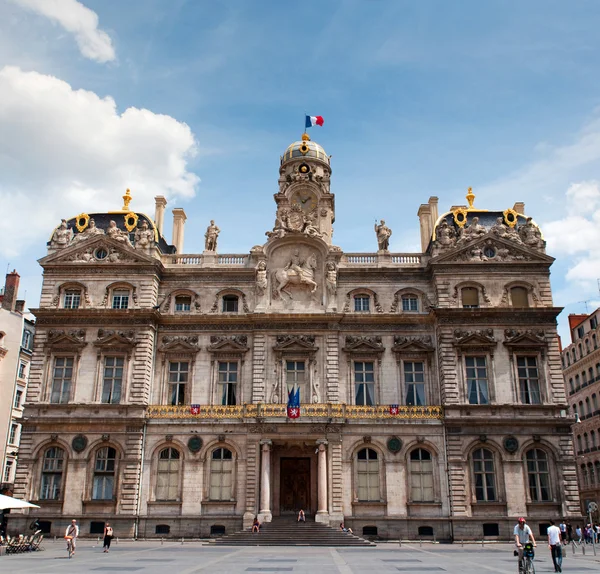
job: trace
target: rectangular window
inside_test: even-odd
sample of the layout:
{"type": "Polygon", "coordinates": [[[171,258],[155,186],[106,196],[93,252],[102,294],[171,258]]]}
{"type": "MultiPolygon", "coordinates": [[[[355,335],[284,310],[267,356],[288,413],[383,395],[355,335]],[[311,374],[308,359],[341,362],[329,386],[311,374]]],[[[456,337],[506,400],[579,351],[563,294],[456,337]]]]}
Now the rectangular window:
{"type": "Polygon", "coordinates": [[[18,443],[18,428],[19,424],[13,423],[11,425],[9,436],[8,444],[13,445],[19,444],[18,443]]]}
{"type": "Polygon", "coordinates": [[[25,330],[23,331],[22,340],[22,348],[30,350],[31,348],[32,334],[29,330],[25,330]]]}
{"type": "Polygon", "coordinates": [[[375,404],[374,389],[375,384],[374,379],[374,362],[368,362],[354,361],[354,368],[355,392],[355,401],[356,405],[366,405],[371,406],[375,404]]]}
{"type": "Polygon", "coordinates": [[[191,296],[175,296],[175,312],[189,312],[191,309],[191,296]]]}
{"type": "Polygon", "coordinates": [[[418,312],[418,298],[415,296],[402,296],[402,310],[405,312],[418,312]]]}
{"type": "Polygon", "coordinates": [[[238,362],[228,361],[218,362],[218,381],[220,390],[221,404],[224,405],[236,405],[236,390],[238,378],[238,362]]]}
{"type": "Polygon", "coordinates": [[[598,325],[598,321],[596,316],[592,316],[590,320],[590,328],[592,329],[596,329],[598,325]]]}
{"type": "Polygon", "coordinates": [[[230,296],[224,296],[222,302],[223,308],[223,312],[230,313],[238,313],[238,296],[228,295],[230,296]]]}
{"type": "Polygon", "coordinates": [[[370,297],[368,296],[354,296],[354,310],[357,312],[369,312],[370,297]]]}
{"type": "Polygon", "coordinates": [[[54,361],[53,372],[52,387],[50,401],[52,403],[65,403],[69,402],[71,392],[73,373],[73,357],[56,357],[54,361]]]}
{"type": "Polygon", "coordinates": [[[18,409],[22,407],[22,403],[24,394],[23,390],[18,389],[16,392],[14,402],[14,408],[18,409]]]}
{"type": "Polygon", "coordinates": [[[19,379],[24,379],[26,376],[26,364],[24,363],[20,363],[19,367],[18,376],[19,379]]]}
{"type": "Polygon", "coordinates": [[[424,371],[424,362],[404,362],[404,378],[406,397],[406,405],[417,406],[422,406],[426,405],[425,394],[424,371]]]}
{"type": "Polygon", "coordinates": [[[81,292],[78,290],[66,290],[64,296],[64,309],[78,309],[80,306],[81,296],[81,292]]]}
{"type": "Polygon", "coordinates": [[[467,386],[468,400],[470,404],[489,404],[488,383],[488,379],[486,361],[486,357],[465,357],[467,386]]]}
{"type": "Polygon", "coordinates": [[[580,326],[577,328],[577,332],[578,338],[583,338],[585,332],[584,330],[584,326],[580,326]]]}
{"type": "Polygon", "coordinates": [[[463,308],[479,308],[479,294],[477,288],[471,287],[464,287],[461,291],[463,308]]]}
{"type": "Polygon", "coordinates": [[[121,399],[122,385],[123,381],[124,359],[123,357],[105,357],[104,361],[103,380],[101,403],[119,403],[121,399]]]}
{"type": "Polygon", "coordinates": [[[14,461],[10,460],[6,462],[6,464],[3,476],[3,482],[7,483],[11,483],[12,473],[13,462],[14,461]]]}
{"type": "Polygon", "coordinates": [[[127,309],[129,300],[129,290],[114,290],[112,300],[112,309],[127,309]]]}
{"type": "Polygon", "coordinates": [[[303,402],[308,399],[304,395],[304,391],[306,376],[305,365],[305,361],[294,361],[288,360],[286,363],[286,376],[287,392],[289,393],[296,384],[300,387],[300,401],[303,402]]]}
{"type": "Polygon", "coordinates": [[[536,357],[518,357],[517,362],[519,383],[520,399],[523,404],[541,404],[541,399],[539,381],[539,376],[536,357]]]}
{"type": "Polygon", "coordinates": [[[189,362],[185,361],[186,362],[169,362],[169,404],[174,405],[181,405],[185,404],[185,393],[189,372],[189,362]]]}

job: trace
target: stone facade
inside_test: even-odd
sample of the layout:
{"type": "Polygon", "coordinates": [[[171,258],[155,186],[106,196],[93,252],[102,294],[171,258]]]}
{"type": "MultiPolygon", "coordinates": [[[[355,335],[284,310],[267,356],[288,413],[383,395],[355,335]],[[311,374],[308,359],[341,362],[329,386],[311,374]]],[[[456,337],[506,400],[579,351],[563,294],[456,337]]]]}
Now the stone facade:
{"type": "Polygon", "coordinates": [[[289,146],[281,159],[274,228],[246,254],[221,254],[217,252],[218,226],[211,220],[203,254],[183,254],[184,210],[176,209],[173,246],[161,236],[165,199],[159,196],[155,219],[130,211],[128,193],[122,210],[106,214],[83,214],[63,222],[53,233],[47,256],[40,260],[44,276],[37,328],[16,494],[41,503],[37,515],[53,533],[77,517],[85,535],[109,518],[119,536],[206,536],[224,526],[227,532],[249,525],[256,514],[264,521],[302,509],[314,519],[335,525],[343,520],[359,533],[368,525],[384,538],[478,539],[510,536],[517,515],[526,515],[534,529],[551,518],[579,515],[576,471],[562,375],[549,272],[552,262],[536,225],[523,214],[523,204],[498,212],[476,209],[469,191],[467,207],[457,207],[439,217],[436,197],[419,208],[423,253],[390,253],[388,244],[392,230],[382,221],[376,226],[372,252],[345,253],[333,243],[334,200],[329,159],[322,147],[306,138],[289,146]],[[288,393],[300,389],[300,418],[286,417],[288,393]]]}
{"type": "MultiPolygon", "coordinates": [[[[576,419],[573,429],[582,513],[587,515],[589,503],[600,505],[600,410],[599,406],[600,390],[600,351],[599,346],[600,332],[598,325],[600,318],[600,308],[588,315],[569,315],[571,342],[562,352],[562,362],[567,390],[570,412],[576,419]]],[[[591,513],[593,521],[597,523],[600,517],[597,509],[591,513]]]]}

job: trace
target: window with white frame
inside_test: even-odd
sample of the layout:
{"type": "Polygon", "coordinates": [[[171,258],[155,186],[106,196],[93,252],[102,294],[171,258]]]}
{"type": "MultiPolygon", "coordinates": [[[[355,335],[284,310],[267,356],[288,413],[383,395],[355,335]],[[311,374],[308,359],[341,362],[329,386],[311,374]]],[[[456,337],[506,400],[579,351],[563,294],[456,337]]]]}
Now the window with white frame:
{"type": "Polygon", "coordinates": [[[73,367],[74,361],[73,357],[55,357],[53,367],[52,385],[51,390],[50,403],[65,403],[69,402],[70,398],[73,379],[73,367]]]}
{"type": "Polygon", "coordinates": [[[417,448],[410,452],[411,498],[413,502],[434,502],[434,497],[433,470],[433,465],[431,453],[425,449],[421,448],[417,448]]]}
{"type": "Polygon", "coordinates": [[[28,330],[24,330],[23,333],[22,338],[22,342],[21,346],[25,349],[31,350],[32,335],[32,332],[28,330]]]}
{"type": "Polygon", "coordinates": [[[355,405],[362,405],[371,406],[375,404],[375,384],[374,361],[354,361],[353,365],[354,369],[355,399],[355,405]]]}
{"type": "Polygon", "coordinates": [[[521,356],[517,358],[517,366],[519,385],[520,401],[524,404],[541,404],[541,400],[539,376],[536,357],[532,356],[521,356]]]}
{"type": "Polygon", "coordinates": [[[471,404],[489,404],[489,392],[488,377],[487,360],[485,356],[466,356],[465,359],[467,388],[468,402],[471,404]]]}
{"type": "Polygon", "coordinates": [[[63,302],[63,308],[68,309],[79,309],[81,302],[81,290],[77,289],[68,289],[64,291],[63,302]]]}
{"type": "Polygon", "coordinates": [[[109,500],[113,499],[115,482],[115,473],[116,451],[113,447],[103,447],[98,450],[96,454],[93,481],[92,499],[96,500],[109,500]]]}
{"type": "Polygon", "coordinates": [[[26,375],[26,364],[22,362],[19,364],[18,377],[20,379],[25,379],[26,375]]]}
{"type": "Polygon", "coordinates": [[[232,500],[233,459],[232,453],[229,449],[223,448],[217,448],[212,453],[210,471],[210,500],[232,500]]]}
{"type": "Polygon", "coordinates": [[[181,405],[185,404],[186,396],[186,388],[189,378],[189,367],[190,363],[187,361],[171,361],[169,364],[169,404],[174,405],[181,405]]]}
{"type": "Polygon", "coordinates": [[[42,464],[42,470],[40,488],[40,500],[56,500],[60,499],[62,492],[62,483],[64,464],[64,451],[58,447],[50,447],[45,451],[42,464]]]}
{"type": "Polygon", "coordinates": [[[488,449],[480,448],[474,451],[472,455],[475,492],[476,500],[480,502],[491,502],[496,501],[496,493],[495,478],[494,459],[493,452],[488,449]]]}
{"type": "Polygon", "coordinates": [[[218,361],[218,385],[220,401],[220,404],[225,405],[233,405],[237,404],[236,400],[236,396],[238,377],[238,361],[218,361]]]}
{"type": "Polygon", "coordinates": [[[380,501],[380,487],[379,466],[378,453],[373,449],[369,448],[365,448],[358,451],[357,456],[357,495],[359,501],[380,501]]]}
{"type": "Polygon", "coordinates": [[[286,360],[286,381],[288,394],[293,389],[296,384],[300,390],[300,398],[301,402],[307,400],[307,397],[303,394],[305,393],[307,376],[306,369],[306,362],[302,360],[286,360]]]}
{"type": "Polygon", "coordinates": [[[402,295],[402,312],[418,312],[419,308],[419,301],[417,296],[412,294],[402,295]]]}
{"type": "Polygon", "coordinates": [[[426,405],[424,363],[421,361],[404,361],[403,365],[404,373],[405,397],[405,404],[411,406],[422,406],[426,405]]]}
{"type": "Polygon", "coordinates": [[[13,445],[17,445],[18,443],[19,431],[19,425],[15,423],[11,423],[11,425],[9,435],[8,444],[13,445]]]}
{"type": "Polygon", "coordinates": [[[368,312],[370,309],[370,296],[364,294],[354,295],[354,312],[368,312]]]}
{"type": "Polygon", "coordinates": [[[130,291],[127,289],[114,289],[112,295],[112,309],[128,309],[129,303],[130,291]]]}
{"type": "Polygon", "coordinates": [[[23,400],[24,394],[24,390],[18,389],[17,389],[15,394],[14,403],[14,408],[18,409],[22,407],[23,400]]]}
{"type": "Polygon", "coordinates": [[[102,390],[101,403],[119,403],[121,400],[123,381],[124,363],[124,358],[117,356],[104,356],[102,390]]]}
{"type": "Polygon", "coordinates": [[[529,450],[526,454],[527,472],[528,478],[529,494],[532,502],[545,502],[551,500],[551,494],[550,479],[548,459],[546,452],[537,448],[529,450]]]}
{"type": "Polygon", "coordinates": [[[15,462],[11,460],[7,460],[5,466],[3,476],[3,482],[8,483],[12,482],[12,471],[14,463],[15,462]]]}
{"type": "Polygon", "coordinates": [[[156,500],[161,501],[173,501],[178,499],[179,485],[180,461],[180,454],[178,450],[171,447],[160,450],[158,460],[157,469],[156,500]]]}
{"type": "Polygon", "coordinates": [[[179,313],[184,312],[189,312],[191,309],[191,305],[192,301],[191,296],[187,295],[179,295],[175,297],[175,312],[179,313]]]}

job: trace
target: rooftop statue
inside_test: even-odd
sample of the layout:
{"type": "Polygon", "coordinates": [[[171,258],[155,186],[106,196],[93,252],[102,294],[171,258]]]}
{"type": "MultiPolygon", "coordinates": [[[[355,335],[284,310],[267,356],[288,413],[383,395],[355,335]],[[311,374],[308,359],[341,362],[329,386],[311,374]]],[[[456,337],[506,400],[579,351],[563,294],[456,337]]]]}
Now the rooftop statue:
{"type": "Polygon", "coordinates": [[[154,243],[155,236],[153,230],[149,229],[148,222],[145,220],[143,220],[140,227],[136,229],[134,238],[135,240],[135,249],[145,249],[151,247],[154,243]]]}
{"type": "Polygon", "coordinates": [[[521,239],[517,231],[513,228],[505,224],[503,217],[498,217],[494,225],[490,228],[490,232],[496,235],[501,238],[508,239],[516,242],[521,244],[521,239]]]}
{"type": "Polygon", "coordinates": [[[487,233],[487,231],[485,227],[479,223],[479,217],[473,217],[470,225],[465,227],[462,232],[458,240],[457,244],[463,243],[467,243],[473,241],[487,233]]]}
{"type": "Polygon", "coordinates": [[[519,235],[523,243],[528,246],[538,250],[543,250],[545,246],[545,242],[542,238],[540,230],[533,222],[531,217],[527,217],[525,224],[520,227],[519,231],[519,235]]]}
{"type": "Polygon", "coordinates": [[[67,227],[67,221],[63,218],[60,225],[54,232],[51,241],[51,247],[56,248],[63,248],[69,245],[73,238],[73,231],[67,227]]]}
{"type": "Polygon", "coordinates": [[[217,244],[218,236],[220,232],[220,228],[216,227],[214,220],[210,220],[210,224],[207,228],[205,235],[205,251],[217,251],[217,244]]]}
{"type": "Polygon", "coordinates": [[[88,227],[82,232],[75,235],[73,239],[73,243],[85,240],[91,237],[104,234],[103,230],[96,227],[95,221],[92,217],[89,221],[88,227]]]}
{"type": "Polygon", "coordinates": [[[118,228],[116,222],[113,220],[111,220],[108,228],[106,231],[107,236],[119,242],[132,246],[129,237],[128,233],[118,228]]]}
{"type": "Polygon", "coordinates": [[[377,236],[378,246],[378,251],[389,251],[389,239],[392,234],[392,230],[385,225],[385,220],[381,219],[379,226],[376,222],[374,228],[377,236]]]}

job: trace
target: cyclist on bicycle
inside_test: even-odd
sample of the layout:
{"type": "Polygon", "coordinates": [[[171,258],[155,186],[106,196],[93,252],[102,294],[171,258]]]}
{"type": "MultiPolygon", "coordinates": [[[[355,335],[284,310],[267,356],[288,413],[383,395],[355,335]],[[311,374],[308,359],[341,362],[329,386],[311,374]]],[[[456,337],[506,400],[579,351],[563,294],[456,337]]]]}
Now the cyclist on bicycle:
{"type": "Polygon", "coordinates": [[[71,523],[67,528],[65,533],[65,537],[72,546],[72,554],[76,553],[75,552],[76,546],[76,540],[78,536],[79,532],[79,528],[75,519],[73,519],[71,523]]]}
{"type": "Polygon", "coordinates": [[[523,572],[523,546],[529,542],[536,546],[536,542],[530,527],[526,523],[525,518],[521,517],[518,520],[518,524],[514,528],[514,533],[516,548],[517,546],[518,556],[519,572],[523,572]]]}

